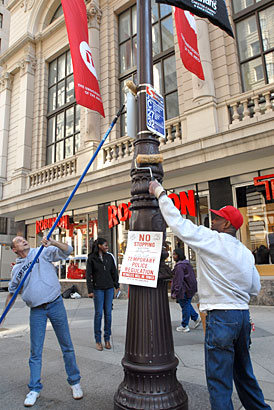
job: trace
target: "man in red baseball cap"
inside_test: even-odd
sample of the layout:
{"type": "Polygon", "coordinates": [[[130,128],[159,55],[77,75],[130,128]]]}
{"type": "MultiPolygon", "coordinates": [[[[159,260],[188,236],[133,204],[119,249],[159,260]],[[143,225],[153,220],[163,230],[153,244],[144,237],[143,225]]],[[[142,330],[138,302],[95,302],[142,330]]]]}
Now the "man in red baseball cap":
{"type": "Polygon", "coordinates": [[[216,226],[216,222],[217,222],[223,220],[229,221],[231,225],[235,228],[236,231],[242,226],[243,222],[243,217],[239,210],[236,208],[232,206],[228,205],[218,210],[215,210],[211,209],[211,212],[218,216],[220,218],[214,218],[215,223],[213,221],[212,225],[212,226],[213,231],[214,229],[218,231],[219,230],[213,227],[216,226]]]}
{"type": "Polygon", "coordinates": [[[243,218],[238,209],[231,206],[226,206],[218,210],[211,210],[213,214],[211,229],[193,224],[190,220],[182,218],[178,210],[167,196],[163,187],[156,181],[151,181],[148,191],[158,199],[161,212],[165,220],[176,236],[193,249],[197,255],[197,275],[200,310],[207,313],[206,322],[205,351],[205,365],[207,382],[212,410],[234,410],[231,398],[234,382],[240,399],[245,409],[264,409],[271,410],[270,406],[265,403],[263,394],[254,375],[249,351],[250,341],[250,326],[249,305],[250,295],[257,295],[260,290],[260,280],[258,272],[254,264],[254,258],[250,250],[245,247],[236,237],[236,233],[243,223],[243,218]]]}

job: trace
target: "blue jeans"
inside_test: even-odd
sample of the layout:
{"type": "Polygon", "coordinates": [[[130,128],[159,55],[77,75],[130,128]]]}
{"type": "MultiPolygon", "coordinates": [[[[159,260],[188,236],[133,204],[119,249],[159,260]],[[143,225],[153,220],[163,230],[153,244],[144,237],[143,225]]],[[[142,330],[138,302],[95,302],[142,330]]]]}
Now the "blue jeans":
{"type": "Polygon", "coordinates": [[[79,383],[80,379],[80,373],[76,363],[76,360],[73,346],[70,334],[66,312],[61,295],[55,301],[44,307],[31,308],[30,313],[30,331],[31,353],[29,361],[30,373],[29,389],[38,392],[42,389],[41,377],[42,357],[43,346],[46,332],[47,319],[49,318],[56,335],[63,354],[68,384],[73,385],[79,383]]]}
{"type": "Polygon", "coordinates": [[[233,410],[233,406],[231,398],[233,387],[233,378],[241,402],[245,409],[250,410],[259,410],[266,409],[271,410],[270,406],[265,403],[263,394],[254,375],[249,351],[250,343],[250,334],[251,328],[249,314],[249,310],[213,310],[207,312],[206,323],[205,350],[205,365],[207,382],[212,410],[233,410]]]}
{"type": "Polygon", "coordinates": [[[183,299],[178,299],[178,303],[179,303],[182,309],[182,320],[181,325],[184,327],[188,326],[190,318],[194,321],[195,321],[198,319],[198,315],[196,311],[194,309],[191,304],[192,297],[188,298],[186,294],[185,294],[183,299]]]}
{"type": "Polygon", "coordinates": [[[104,312],[104,341],[110,341],[111,332],[112,310],[112,305],[114,294],[114,288],[110,288],[103,290],[94,290],[94,305],[95,309],[94,320],[94,331],[95,339],[96,343],[101,343],[101,325],[103,310],[104,312]]]}

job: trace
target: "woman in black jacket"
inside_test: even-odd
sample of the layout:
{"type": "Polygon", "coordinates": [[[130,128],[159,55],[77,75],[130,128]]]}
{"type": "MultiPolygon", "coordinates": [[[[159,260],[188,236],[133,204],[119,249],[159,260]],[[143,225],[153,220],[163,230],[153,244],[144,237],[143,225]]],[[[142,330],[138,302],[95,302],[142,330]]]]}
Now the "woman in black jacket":
{"type": "Polygon", "coordinates": [[[101,339],[101,324],[103,311],[104,309],[104,333],[105,349],[111,349],[110,339],[111,333],[112,307],[112,303],[114,295],[114,287],[119,290],[118,274],[113,255],[108,252],[108,245],[106,240],[102,238],[98,238],[94,243],[91,252],[88,257],[86,273],[86,278],[89,298],[94,298],[95,315],[94,316],[94,332],[97,350],[102,351],[103,347],[101,339]]]}

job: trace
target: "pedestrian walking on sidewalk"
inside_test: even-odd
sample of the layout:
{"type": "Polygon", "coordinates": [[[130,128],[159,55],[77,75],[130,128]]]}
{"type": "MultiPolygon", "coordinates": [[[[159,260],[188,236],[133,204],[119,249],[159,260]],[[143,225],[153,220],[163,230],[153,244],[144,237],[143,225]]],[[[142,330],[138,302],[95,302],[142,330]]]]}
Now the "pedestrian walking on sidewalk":
{"type": "Polygon", "coordinates": [[[197,283],[194,271],[190,263],[186,258],[184,252],[181,248],[176,248],[173,252],[173,258],[176,263],[173,272],[174,277],[173,278],[171,288],[171,297],[177,300],[181,307],[182,311],[182,320],[181,325],[176,328],[176,331],[181,332],[190,332],[189,323],[190,317],[194,322],[194,328],[196,328],[200,325],[201,321],[198,313],[194,309],[191,303],[192,298],[197,291],[197,283]]]}
{"type": "Polygon", "coordinates": [[[118,274],[114,256],[108,252],[108,245],[106,240],[102,238],[97,238],[92,247],[91,252],[88,257],[86,272],[86,278],[89,297],[94,299],[94,306],[95,310],[94,319],[94,333],[96,345],[96,349],[99,351],[103,351],[101,326],[103,311],[104,313],[104,333],[105,349],[111,349],[110,339],[111,333],[112,311],[112,304],[114,296],[114,287],[117,293],[119,291],[118,274]]]}
{"type": "MultiPolygon", "coordinates": [[[[43,386],[41,382],[42,354],[47,323],[47,319],[49,319],[56,335],[63,355],[67,376],[67,380],[72,390],[73,399],[82,399],[83,393],[80,384],[80,373],[77,365],[73,346],[70,334],[66,312],[61,295],[61,289],[54,265],[51,263],[67,258],[72,252],[72,247],[66,244],[50,239],[43,238],[42,243],[45,248],[39,257],[32,270],[24,283],[22,293],[22,298],[26,304],[30,307],[30,336],[31,352],[29,362],[30,371],[29,392],[26,397],[24,404],[27,408],[33,406],[40,395],[43,386]]],[[[31,248],[27,240],[20,236],[16,236],[12,242],[12,250],[16,253],[18,257],[12,271],[12,278],[8,286],[9,293],[6,300],[5,307],[9,303],[25,273],[32,262],[39,249],[40,248],[31,248]]]]}
{"type": "Polygon", "coordinates": [[[205,365],[207,382],[212,410],[234,410],[231,398],[233,389],[233,379],[243,407],[248,410],[271,410],[270,406],[265,403],[263,394],[254,375],[249,351],[251,326],[248,305],[251,295],[258,295],[260,288],[260,280],[258,272],[254,264],[254,258],[252,254],[236,237],[236,231],[242,226],[243,218],[239,210],[230,205],[218,210],[210,210],[214,213],[211,229],[193,224],[190,220],[182,218],[178,210],[167,196],[163,187],[156,181],[151,181],[148,192],[158,198],[160,210],[166,222],[175,234],[197,253],[198,290],[200,302],[200,311],[207,311],[206,324],[205,349],[205,365]]]}

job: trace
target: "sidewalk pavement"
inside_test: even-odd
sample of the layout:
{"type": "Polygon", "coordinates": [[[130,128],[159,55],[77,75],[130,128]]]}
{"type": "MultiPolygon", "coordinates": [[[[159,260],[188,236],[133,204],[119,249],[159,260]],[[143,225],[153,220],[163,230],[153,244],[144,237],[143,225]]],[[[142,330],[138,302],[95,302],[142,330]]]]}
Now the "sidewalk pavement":
{"type": "MultiPolygon", "coordinates": [[[[127,309],[127,300],[114,300],[112,335],[112,350],[96,351],[93,335],[93,319],[94,309],[92,300],[85,298],[64,300],[68,315],[71,333],[82,378],[81,383],[84,393],[84,398],[78,401],[72,400],[71,389],[67,383],[60,349],[50,323],[48,327],[43,354],[42,380],[44,387],[34,408],[42,410],[46,409],[63,410],[112,410],[114,394],[123,378],[123,369],[120,362],[123,357],[126,331],[127,309]]],[[[24,408],[23,403],[28,390],[27,386],[29,375],[28,361],[29,355],[29,331],[28,322],[29,310],[19,296],[15,304],[7,316],[3,327],[8,330],[1,329],[0,334],[0,381],[0,410],[19,410],[24,408]]],[[[180,323],[181,311],[178,304],[170,301],[170,306],[175,350],[179,363],[177,371],[177,378],[182,384],[189,397],[189,410],[210,410],[204,367],[203,341],[204,337],[202,326],[188,333],[176,332],[176,328],[180,323]]],[[[266,400],[274,410],[274,307],[251,306],[250,311],[256,329],[252,334],[251,352],[255,374],[264,393],[266,400]]],[[[236,393],[233,393],[234,410],[243,409],[236,393]]],[[[7,292],[0,292],[0,311],[2,311],[7,292]]]]}

